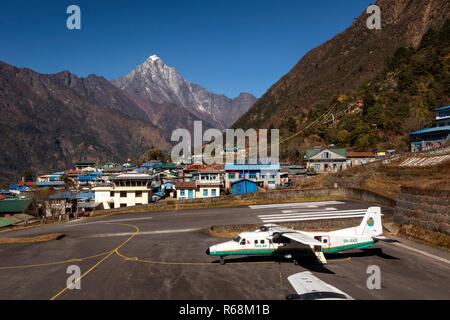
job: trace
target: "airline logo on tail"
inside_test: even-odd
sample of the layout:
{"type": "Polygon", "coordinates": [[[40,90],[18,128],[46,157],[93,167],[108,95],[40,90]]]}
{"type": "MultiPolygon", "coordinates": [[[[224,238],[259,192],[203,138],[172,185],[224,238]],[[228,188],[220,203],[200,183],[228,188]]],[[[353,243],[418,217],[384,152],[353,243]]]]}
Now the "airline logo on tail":
{"type": "Polygon", "coordinates": [[[373,218],[371,216],[367,221],[367,225],[370,227],[372,227],[374,224],[375,223],[373,218]]]}

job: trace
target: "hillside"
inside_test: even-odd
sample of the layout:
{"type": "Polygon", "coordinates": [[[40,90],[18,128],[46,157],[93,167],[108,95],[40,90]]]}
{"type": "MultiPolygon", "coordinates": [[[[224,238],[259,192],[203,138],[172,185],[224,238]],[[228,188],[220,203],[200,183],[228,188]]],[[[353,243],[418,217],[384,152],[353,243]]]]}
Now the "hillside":
{"type": "MultiPolygon", "coordinates": [[[[449,62],[450,52],[450,22],[448,21],[441,29],[436,31],[431,29],[425,34],[417,48],[399,48],[387,63],[385,68],[377,77],[363,82],[359,88],[351,93],[329,101],[330,107],[321,107],[309,113],[308,117],[319,121],[288,142],[282,144],[281,150],[284,158],[293,159],[299,156],[299,150],[319,144],[333,144],[353,150],[375,151],[381,149],[395,149],[399,151],[408,151],[410,147],[408,133],[421,129],[432,126],[435,115],[434,110],[439,107],[448,105],[450,98],[450,66],[449,62]]],[[[281,130],[283,136],[290,136],[300,129],[294,119],[290,118],[285,122],[281,130]]]]}
{"type": "MultiPolygon", "coordinates": [[[[281,140],[302,129],[319,117],[335,103],[348,105],[352,101],[349,97],[357,97],[361,86],[377,76],[385,69],[389,60],[400,47],[418,47],[423,36],[430,28],[441,29],[449,15],[449,2],[442,0],[380,0],[376,3],[382,10],[382,30],[369,30],[366,25],[368,15],[364,12],[348,29],[306,54],[293,69],[269,89],[232,127],[237,128],[281,128],[281,140]]],[[[299,158],[303,150],[314,145],[331,143],[338,133],[326,133],[328,127],[324,127],[318,132],[310,132],[297,137],[281,147],[285,159],[299,158]]],[[[358,146],[352,141],[343,141],[351,147],[368,147],[366,135],[358,146]]],[[[366,101],[365,106],[370,105],[372,101],[366,101]]],[[[359,136],[367,134],[359,131],[359,136]]],[[[436,100],[436,107],[440,102],[436,100]]]]}
{"type": "Polygon", "coordinates": [[[107,81],[96,81],[95,77],[81,80],[66,73],[51,75],[40,74],[28,69],[22,69],[0,62],[0,134],[2,138],[0,142],[0,180],[16,179],[18,173],[25,169],[30,169],[35,175],[72,167],[74,162],[83,159],[104,162],[109,160],[124,161],[130,157],[136,159],[152,146],[165,150],[169,149],[170,145],[159,128],[149,122],[135,119],[117,107],[126,105],[119,102],[116,107],[103,102],[111,97],[109,93],[126,100],[117,89],[107,81]]]}

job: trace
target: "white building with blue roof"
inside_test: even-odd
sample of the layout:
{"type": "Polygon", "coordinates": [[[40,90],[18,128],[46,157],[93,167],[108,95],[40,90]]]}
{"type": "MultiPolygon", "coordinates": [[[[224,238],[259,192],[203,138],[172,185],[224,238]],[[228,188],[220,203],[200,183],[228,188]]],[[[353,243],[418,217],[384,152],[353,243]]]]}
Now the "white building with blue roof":
{"type": "Polygon", "coordinates": [[[250,180],[255,182],[262,187],[271,188],[275,188],[280,185],[280,172],[281,168],[279,164],[243,164],[227,163],[224,169],[224,173],[225,189],[231,190],[231,184],[237,181],[244,179],[250,180]]]}
{"type": "Polygon", "coordinates": [[[435,127],[423,129],[415,132],[410,133],[411,145],[411,151],[416,152],[429,151],[442,148],[450,141],[450,106],[446,106],[435,110],[436,114],[435,127]]]}

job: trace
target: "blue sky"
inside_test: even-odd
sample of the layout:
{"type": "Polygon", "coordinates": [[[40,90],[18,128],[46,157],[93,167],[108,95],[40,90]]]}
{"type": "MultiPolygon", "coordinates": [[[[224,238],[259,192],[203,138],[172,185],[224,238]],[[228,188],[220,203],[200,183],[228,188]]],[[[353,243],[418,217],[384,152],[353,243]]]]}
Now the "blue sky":
{"type": "Polygon", "coordinates": [[[284,0],[272,1],[260,0],[196,1],[166,1],[102,0],[42,1],[4,0],[0,9],[0,60],[19,67],[27,67],[42,73],[52,73],[67,70],[84,77],[92,73],[111,79],[126,74],[153,54],[157,55],[168,65],[177,69],[185,79],[198,84],[215,93],[222,93],[234,98],[241,92],[249,92],[259,97],[286,73],[310,50],[343,31],[374,1],[358,0],[337,1],[333,0],[310,1],[298,0],[284,0]],[[66,10],[71,3],[81,7],[81,30],[68,30],[66,26],[67,15],[66,10]]]}

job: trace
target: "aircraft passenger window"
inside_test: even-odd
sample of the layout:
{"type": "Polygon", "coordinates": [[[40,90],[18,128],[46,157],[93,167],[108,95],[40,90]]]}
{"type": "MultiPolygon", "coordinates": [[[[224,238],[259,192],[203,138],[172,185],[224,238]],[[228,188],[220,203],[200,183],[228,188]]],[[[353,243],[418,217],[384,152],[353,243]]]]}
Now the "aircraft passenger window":
{"type": "Polygon", "coordinates": [[[256,243],[254,244],[258,244],[258,240],[253,241],[256,243]]]}
{"type": "Polygon", "coordinates": [[[272,244],[273,243],[272,240],[268,240],[269,244],[272,244]]]}
{"type": "Polygon", "coordinates": [[[327,243],[327,239],[323,239],[323,243],[327,243]]]}
{"type": "Polygon", "coordinates": [[[240,242],[240,245],[245,245],[246,244],[246,240],[245,239],[241,239],[243,240],[240,242]]]}
{"type": "Polygon", "coordinates": [[[260,243],[263,244],[265,243],[265,240],[261,240],[260,243]]]}

